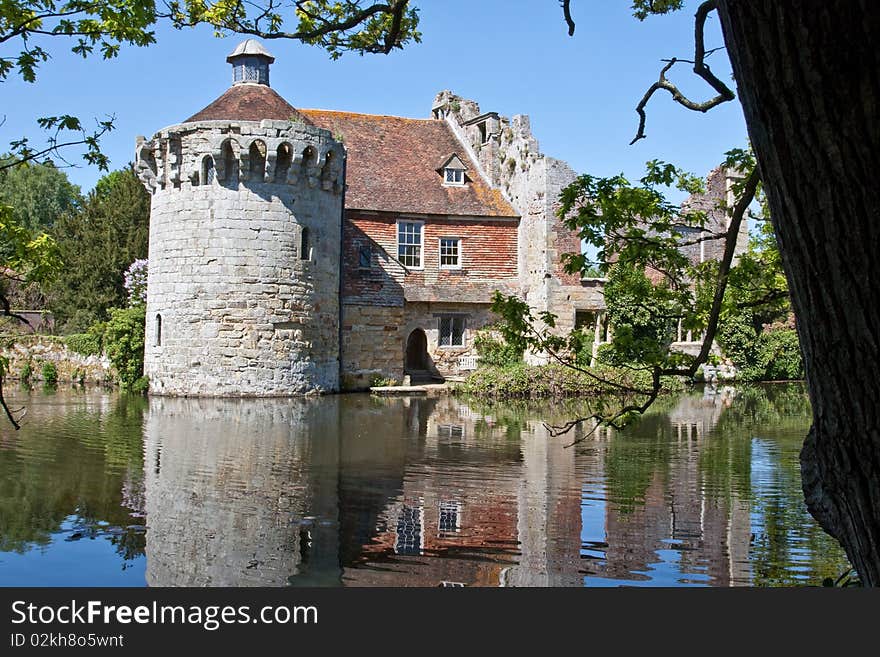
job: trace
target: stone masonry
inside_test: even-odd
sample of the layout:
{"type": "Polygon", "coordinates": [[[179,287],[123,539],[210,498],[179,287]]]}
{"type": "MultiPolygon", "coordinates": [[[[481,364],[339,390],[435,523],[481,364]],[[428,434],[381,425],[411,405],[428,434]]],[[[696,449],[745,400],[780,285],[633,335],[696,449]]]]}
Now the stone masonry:
{"type": "Polygon", "coordinates": [[[152,393],[180,395],[282,395],[338,389],[339,272],[342,208],[342,147],[324,130],[292,121],[264,120],[258,121],[202,121],[172,126],[137,144],[137,168],[142,181],[152,191],[145,366],[152,393]]]}

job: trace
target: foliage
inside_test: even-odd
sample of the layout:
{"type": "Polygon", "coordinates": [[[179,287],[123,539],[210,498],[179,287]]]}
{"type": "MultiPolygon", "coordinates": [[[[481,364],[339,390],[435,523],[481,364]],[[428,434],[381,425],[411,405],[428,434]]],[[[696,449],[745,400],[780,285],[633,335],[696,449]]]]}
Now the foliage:
{"type": "Polygon", "coordinates": [[[126,388],[132,388],[143,374],[145,339],[145,306],[136,306],[130,308],[118,309],[111,309],[103,338],[104,346],[106,354],[115,368],[122,386],[126,388]]]}
{"type": "Polygon", "coordinates": [[[778,331],[763,332],[759,338],[758,365],[764,368],[762,380],[783,380],[802,379],[804,375],[803,362],[797,333],[793,330],[782,330],[778,331]]]}
{"type": "Polygon", "coordinates": [[[147,285],[148,263],[148,259],[138,259],[133,262],[125,272],[123,284],[128,294],[128,306],[145,305],[147,297],[147,285]]]}
{"type": "Polygon", "coordinates": [[[480,330],[474,338],[474,346],[477,352],[479,366],[502,366],[511,365],[522,361],[523,353],[521,348],[496,338],[490,330],[480,330]]]}
{"type": "MultiPolygon", "coordinates": [[[[22,382],[27,383],[32,379],[33,375],[33,368],[32,363],[29,361],[25,363],[25,364],[20,373],[19,377],[22,382]]],[[[8,372],[8,359],[3,369],[3,370],[8,372]]]]}
{"type": "MultiPolygon", "coordinates": [[[[76,209],[82,200],[80,188],[70,182],[66,173],[56,167],[52,161],[48,160],[42,163],[30,162],[8,169],[0,169],[0,203],[13,207],[12,215],[17,224],[30,231],[42,231],[50,229],[59,216],[76,209]]],[[[11,160],[11,155],[0,156],[0,163],[11,160]]]]}
{"type": "Polygon", "coordinates": [[[107,320],[108,308],[127,306],[129,294],[126,289],[124,272],[135,261],[147,256],[150,198],[130,167],[103,177],[88,196],[80,211],[63,216],[52,229],[65,264],[54,285],[48,290],[49,304],[55,316],[56,326],[63,331],[82,331],[97,321],[107,320]]]}
{"type": "Polygon", "coordinates": [[[44,385],[51,387],[56,385],[58,380],[58,375],[56,365],[50,361],[47,361],[43,363],[41,370],[41,374],[44,385]]]}
{"type": "MultiPolygon", "coordinates": [[[[25,82],[35,82],[39,66],[50,60],[49,52],[39,44],[48,38],[69,45],[72,52],[85,58],[96,53],[106,60],[116,57],[124,44],[142,47],[156,43],[154,28],[158,20],[165,19],[177,28],[207,25],[214,27],[218,37],[233,32],[271,38],[293,39],[324,48],[334,60],[346,51],[365,53],[387,53],[411,41],[419,42],[418,10],[406,0],[392,0],[386,3],[371,3],[360,0],[299,0],[283,6],[278,0],[252,3],[196,0],[175,0],[164,3],[158,11],[154,0],[59,1],[53,0],[9,0],[0,3],[0,43],[15,44],[19,53],[0,56],[0,83],[15,71],[25,82]],[[291,24],[293,31],[285,31],[291,24]]],[[[37,118],[38,125],[49,133],[45,144],[34,147],[26,136],[10,142],[14,160],[1,168],[36,159],[69,146],[84,146],[83,160],[105,171],[110,161],[100,150],[100,138],[114,127],[114,117],[98,121],[95,130],[87,130],[80,118],[67,114],[37,118]]]]}
{"type": "MultiPolygon", "coordinates": [[[[517,398],[557,398],[617,394],[621,385],[637,388],[650,386],[650,376],[648,372],[599,367],[593,370],[595,375],[616,385],[612,385],[582,372],[557,364],[534,367],[521,362],[500,367],[492,366],[481,368],[470,374],[457,389],[459,393],[480,397],[506,399],[517,398]]],[[[681,390],[683,385],[679,379],[671,377],[663,381],[664,391],[681,390]]]]}
{"type": "Polygon", "coordinates": [[[370,377],[370,387],[383,387],[394,386],[398,384],[394,379],[388,378],[378,374],[375,374],[370,377]]]}
{"type": "Polygon", "coordinates": [[[73,334],[64,337],[64,342],[68,349],[74,352],[85,356],[98,355],[102,353],[102,333],[93,332],[73,334]]]}
{"type": "MultiPolygon", "coordinates": [[[[60,270],[61,265],[58,246],[54,239],[45,233],[33,233],[15,219],[13,209],[5,205],[0,205],[0,244],[4,245],[0,267],[0,285],[4,277],[27,283],[32,282],[44,282],[54,277],[60,270]]],[[[0,286],[0,294],[4,291],[0,286]]]]}

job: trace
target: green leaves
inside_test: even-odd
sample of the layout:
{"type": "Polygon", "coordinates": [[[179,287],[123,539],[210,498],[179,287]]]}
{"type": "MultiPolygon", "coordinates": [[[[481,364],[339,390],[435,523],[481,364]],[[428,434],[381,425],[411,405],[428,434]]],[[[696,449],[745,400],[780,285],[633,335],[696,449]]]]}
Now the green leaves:
{"type": "Polygon", "coordinates": [[[46,282],[54,278],[60,270],[61,262],[57,245],[54,239],[45,233],[34,233],[15,220],[11,206],[0,205],[0,242],[3,246],[2,260],[0,266],[4,270],[0,275],[13,275],[25,283],[36,282],[46,282]]]}
{"type": "Polygon", "coordinates": [[[250,5],[236,0],[176,0],[167,4],[169,17],[177,28],[202,24],[213,25],[216,34],[239,33],[272,39],[283,38],[297,40],[326,49],[332,59],[338,59],[344,52],[367,53],[386,53],[403,47],[410,42],[420,42],[418,9],[409,5],[409,0],[391,0],[385,3],[360,1],[302,0],[285,5],[275,0],[268,0],[250,5]]]}
{"type": "Polygon", "coordinates": [[[145,339],[145,306],[136,306],[123,309],[115,308],[110,310],[110,318],[107,323],[103,337],[103,343],[106,354],[115,368],[123,387],[130,388],[136,384],[143,374],[145,339]]]}
{"type": "Polygon", "coordinates": [[[634,0],[632,6],[633,15],[639,20],[644,20],[649,16],[669,13],[681,9],[683,5],[683,0],[634,0]]]}

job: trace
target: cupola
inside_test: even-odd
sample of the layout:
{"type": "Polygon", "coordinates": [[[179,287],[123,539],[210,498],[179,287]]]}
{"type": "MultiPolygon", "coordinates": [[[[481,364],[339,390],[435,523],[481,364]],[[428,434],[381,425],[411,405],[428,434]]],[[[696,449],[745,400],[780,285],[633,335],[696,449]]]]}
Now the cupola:
{"type": "Polygon", "coordinates": [[[247,39],[238,45],[235,49],[227,58],[227,62],[233,66],[233,85],[244,84],[260,84],[269,86],[269,67],[276,60],[259,42],[253,39],[247,39]]]}

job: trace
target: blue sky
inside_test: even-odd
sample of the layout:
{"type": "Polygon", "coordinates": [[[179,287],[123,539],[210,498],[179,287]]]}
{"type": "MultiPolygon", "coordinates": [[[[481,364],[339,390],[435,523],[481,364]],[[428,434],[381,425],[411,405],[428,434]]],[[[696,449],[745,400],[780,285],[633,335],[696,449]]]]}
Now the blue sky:
{"type": "MultiPolygon", "coordinates": [[[[629,147],[638,123],[634,107],[657,76],[664,57],[692,57],[694,1],[682,12],[640,22],[631,17],[628,0],[575,0],[573,8],[578,30],[569,38],[556,0],[421,0],[421,42],[389,55],[346,55],[334,62],[321,50],[295,42],[271,41],[264,43],[276,58],[270,82],[293,106],[428,118],[434,93],[444,88],[479,102],[483,111],[496,111],[503,115],[528,114],[543,152],[568,161],[577,171],[600,175],[623,173],[634,180],[641,175],[645,161],[661,158],[703,175],[719,162],[726,150],[746,144],[746,132],[739,103],[729,103],[706,114],[692,113],[674,104],[667,94],[657,95],[648,107],[647,139],[629,147]]],[[[243,37],[216,38],[209,29],[178,31],[164,27],[158,29],[157,44],[148,48],[125,48],[116,60],[82,59],[61,47],[61,41],[49,41],[54,58],[41,68],[35,85],[11,78],[2,84],[0,147],[23,134],[38,139],[34,117],[70,112],[89,122],[115,113],[116,129],[103,139],[103,147],[115,169],[131,160],[137,135],[150,136],[159,129],[185,119],[219,96],[230,85],[231,71],[224,58],[243,37]]],[[[712,93],[683,63],[671,76],[686,92],[702,100],[712,93]]],[[[82,163],[74,151],[67,158],[80,166],[68,170],[71,180],[87,191],[102,173],[82,163]]],[[[730,81],[730,68],[723,51],[710,60],[718,77],[730,81]]],[[[709,48],[723,44],[716,19],[711,17],[706,41],[709,48]]],[[[9,43],[0,54],[10,53],[9,43]]]]}

